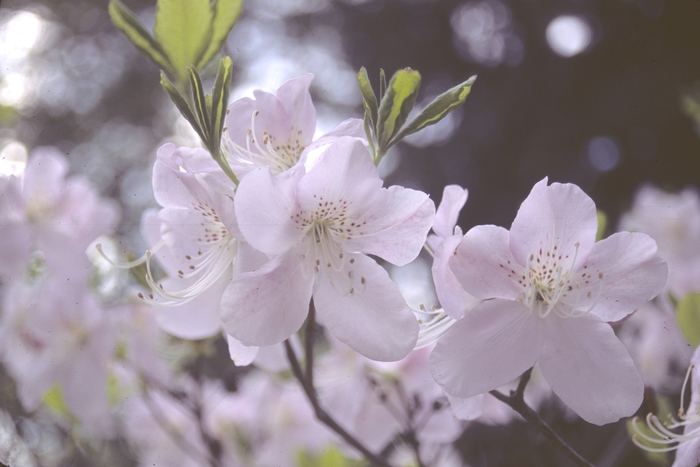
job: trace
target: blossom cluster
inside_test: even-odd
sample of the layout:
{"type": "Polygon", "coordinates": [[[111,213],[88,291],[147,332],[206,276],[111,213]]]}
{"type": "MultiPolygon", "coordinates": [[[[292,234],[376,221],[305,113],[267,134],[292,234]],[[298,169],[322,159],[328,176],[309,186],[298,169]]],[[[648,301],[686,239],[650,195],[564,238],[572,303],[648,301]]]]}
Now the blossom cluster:
{"type": "MultiPolygon", "coordinates": [[[[693,279],[697,262],[688,251],[700,229],[687,227],[680,238],[664,238],[665,223],[648,223],[637,205],[621,224],[634,232],[621,231],[599,241],[598,215],[593,201],[577,185],[539,181],[522,204],[509,230],[488,224],[464,231],[456,224],[468,192],[455,184],[445,188],[438,210],[426,192],[398,186],[385,187],[376,167],[362,120],[348,119],[327,134],[317,136],[315,111],[310,92],[311,74],[284,83],[274,94],[259,90],[229,106],[222,143],[225,160],[235,177],[229,176],[205,149],[162,145],[153,168],[153,193],[160,208],[143,213],[141,229],[150,247],[142,259],[131,262],[106,235],[114,235],[119,210],[79,177],[66,177],[68,163],[54,150],[35,151],[22,177],[0,178],[0,278],[4,298],[0,318],[0,360],[14,380],[25,412],[49,405],[64,423],[103,438],[124,436],[142,465],[288,465],[300,450],[314,457],[337,451],[352,459],[359,455],[344,436],[314,419],[314,408],[302,401],[311,394],[360,444],[400,465],[411,465],[413,454],[425,465],[462,465],[452,446],[470,419],[497,424],[512,418],[484,394],[506,387],[532,368],[535,372],[525,399],[533,405],[553,394],[582,419],[599,426],[633,415],[641,404],[645,387],[668,384],[666,372],[648,373],[645,368],[667,368],[671,357],[687,362],[677,327],[665,361],[646,366],[645,358],[661,358],[624,335],[638,317],[643,327],[659,313],[673,313],[668,294],[685,294],[699,288],[693,279]],[[256,368],[239,379],[234,392],[221,379],[189,374],[158,348],[174,349],[187,340],[210,342],[224,338],[233,364],[256,368]],[[410,308],[388,270],[412,263],[424,250],[434,256],[431,272],[440,307],[432,310],[410,308]],[[120,291],[126,298],[100,291],[106,280],[99,267],[118,275],[138,265],[145,273],[120,291]],[[302,348],[307,371],[300,388],[288,377],[302,348]],[[612,326],[626,320],[617,337],[612,326]]],[[[698,198],[684,193],[685,208],[698,198]]]]}

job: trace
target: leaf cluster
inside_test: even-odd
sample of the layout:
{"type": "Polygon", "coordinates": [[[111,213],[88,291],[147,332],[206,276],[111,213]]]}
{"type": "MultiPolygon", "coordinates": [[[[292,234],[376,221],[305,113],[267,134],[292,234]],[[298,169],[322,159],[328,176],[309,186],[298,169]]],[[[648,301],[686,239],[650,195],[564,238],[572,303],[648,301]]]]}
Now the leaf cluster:
{"type": "Polygon", "coordinates": [[[199,72],[207,67],[217,55],[242,10],[242,0],[158,0],[153,34],[147,30],[134,13],[119,0],[110,0],[109,13],[112,21],[140,51],[161,68],[161,84],[170,98],[200,137],[204,145],[225,173],[237,184],[237,179],[221,152],[221,140],[228,101],[232,72],[232,60],[228,57],[221,58],[211,94],[205,94],[199,72]]]}
{"type": "Polygon", "coordinates": [[[392,146],[407,136],[438,122],[448,114],[463,104],[468,96],[475,81],[475,76],[441,94],[425,107],[411,122],[404,126],[415,104],[421,82],[421,77],[418,71],[407,68],[397,71],[387,85],[385,72],[380,69],[380,90],[378,99],[373,90],[366,70],[363,66],[358,73],[357,77],[363,100],[365,130],[375,164],[379,162],[392,146]]]}

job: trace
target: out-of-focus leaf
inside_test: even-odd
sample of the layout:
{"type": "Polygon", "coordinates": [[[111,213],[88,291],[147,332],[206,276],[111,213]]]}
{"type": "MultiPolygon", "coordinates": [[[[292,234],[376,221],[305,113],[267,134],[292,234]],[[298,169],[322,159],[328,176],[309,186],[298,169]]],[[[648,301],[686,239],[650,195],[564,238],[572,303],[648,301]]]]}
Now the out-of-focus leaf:
{"type": "MultiPolygon", "coordinates": [[[[659,437],[650,429],[645,420],[641,419],[634,423],[634,419],[627,420],[627,429],[630,437],[636,437],[637,442],[643,446],[652,449],[656,449],[662,447],[662,445],[647,440],[638,433],[637,430],[642,434],[654,439],[659,437]]],[[[653,399],[657,408],[657,415],[660,420],[667,420],[668,416],[672,414],[673,410],[672,406],[667,396],[658,395],[653,399]]],[[[654,464],[661,466],[665,466],[669,465],[669,458],[668,453],[660,452],[652,452],[644,450],[644,453],[648,460],[654,464]]]]}
{"type": "Polygon", "coordinates": [[[111,0],[108,7],[109,14],[114,25],[123,32],[132,43],[143,53],[147,56],[161,68],[173,76],[175,70],[169,60],[168,55],[161,46],[146,28],[141,23],[131,10],[130,10],[118,0],[111,0]]]}
{"type": "Polygon", "coordinates": [[[389,141],[397,134],[413,107],[417,96],[421,81],[420,72],[407,68],[395,73],[390,81],[385,93],[382,98],[378,110],[377,137],[380,150],[385,150],[388,146],[389,141]]]}
{"type": "Polygon", "coordinates": [[[423,109],[416,118],[411,121],[389,144],[389,147],[405,137],[439,121],[449,113],[463,104],[470,93],[471,88],[477,77],[473,76],[466,81],[448,90],[440,95],[423,109]]]}
{"type": "Polygon", "coordinates": [[[183,116],[190,124],[203,141],[205,137],[204,131],[196,117],[190,108],[186,100],[179,92],[172,82],[167,77],[165,73],[161,72],[161,84],[165,91],[183,116]]]}
{"type": "Polygon", "coordinates": [[[365,464],[356,460],[349,459],[338,449],[334,447],[330,447],[324,450],[320,455],[314,456],[305,451],[298,452],[296,465],[299,467],[358,467],[365,464]]]}
{"type": "Polygon", "coordinates": [[[685,296],[678,304],[676,317],[680,328],[688,342],[695,347],[700,346],[700,293],[692,293],[685,296]]]}
{"type": "Polygon", "coordinates": [[[208,0],[158,0],[155,20],[154,33],[156,39],[169,58],[178,80],[184,82],[187,78],[187,66],[199,64],[201,59],[208,47],[213,31],[214,10],[208,0]]]}
{"type": "Polygon", "coordinates": [[[63,417],[70,418],[71,414],[65,402],[61,386],[55,383],[43,396],[43,402],[51,411],[63,417]]]}
{"type": "Polygon", "coordinates": [[[607,226],[607,216],[603,211],[599,210],[597,212],[598,227],[596,235],[596,241],[602,240],[607,226]]]}
{"type": "Polygon", "coordinates": [[[212,27],[212,31],[209,43],[200,60],[196,65],[197,69],[201,70],[215,57],[217,53],[222,47],[230,31],[238,19],[241,13],[243,4],[243,0],[216,0],[214,7],[214,17],[212,27]]]}

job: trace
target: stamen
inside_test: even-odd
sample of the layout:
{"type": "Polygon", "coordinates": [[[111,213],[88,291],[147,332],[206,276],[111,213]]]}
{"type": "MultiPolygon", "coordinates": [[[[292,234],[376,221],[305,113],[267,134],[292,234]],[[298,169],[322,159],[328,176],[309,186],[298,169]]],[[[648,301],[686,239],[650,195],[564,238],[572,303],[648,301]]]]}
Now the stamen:
{"type": "MultiPolygon", "coordinates": [[[[109,258],[103,250],[102,244],[99,243],[95,245],[96,249],[103,258],[112,265],[118,268],[123,269],[130,269],[139,266],[147,261],[147,257],[148,251],[138,259],[128,262],[121,262],[117,260],[113,260],[109,258]]],[[[153,252],[157,252],[165,243],[162,239],[152,247],[153,252]]]]}

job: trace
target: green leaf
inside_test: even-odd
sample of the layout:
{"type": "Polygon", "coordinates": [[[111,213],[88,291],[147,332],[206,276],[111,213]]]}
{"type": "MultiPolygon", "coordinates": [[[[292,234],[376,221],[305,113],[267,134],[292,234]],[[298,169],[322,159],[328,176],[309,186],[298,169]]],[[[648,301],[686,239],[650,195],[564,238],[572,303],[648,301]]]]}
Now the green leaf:
{"type": "Polygon", "coordinates": [[[212,136],[213,144],[219,145],[225,120],[228,103],[230,85],[232,77],[232,62],[230,57],[223,57],[220,61],[214,86],[212,92],[212,100],[210,116],[210,127],[212,131],[212,136]]]}
{"type": "Polygon", "coordinates": [[[365,120],[369,119],[369,126],[374,129],[377,122],[378,112],[378,103],[375,94],[373,90],[365,67],[362,67],[357,75],[357,79],[363,99],[363,104],[365,111],[365,120]]]}
{"type": "Polygon", "coordinates": [[[448,90],[440,95],[423,109],[416,118],[411,121],[388,145],[391,146],[405,137],[439,121],[449,113],[463,104],[470,93],[471,88],[477,77],[473,76],[466,81],[448,90]]]}
{"type": "Polygon", "coordinates": [[[192,66],[188,66],[187,68],[193,104],[193,110],[205,136],[203,139],[205,146],[211,151],[211,132],[209,114],[205,96],[201,79],[195,68],[192,66]]]}
{"type": "Polygon", "coordinates": [[[596,235],[596,241],[599,241],[603,239],[607,225],[607,216],[603,211],[599,210],[597,212],[598,227],[596,235]]]}
{"type": "Polygon", "coordinates": [[[198,64],[209,44],[212,33],[212,25],[214,18],[214,12],[209,0],[158,0],[154,30],[155,37],[169,58],[178,80],[184,82],[187,76],[187,66],[198,64]]]}
{"type": "Polygon", "coordinates": [[[380,102],[382,100],[384,95],[385,95],[387,85],[386,82],[386,77],[385,73],[383,69],[380,69],[380,89],[379,98],[380,102]]]}
{"type": "Polygon", "coordinates": [[[700,293],[692,293],[685,296],[678,305],[676,317],[680,328],[688,342],[694,347],[700,346],[700,293]]]}
{"type": "Polygon", "coordinates": [[[205,140],[205,135],[204,130],[195,116],[185,98],[180,93],[171,81],[167,77],[165,73],[161,72],[161,84],[165,91],[183,116],[189,123],[203,141],[205,140]]]}
{"type": "Polygon", "coordinates": [[[242,12],[243,0],[216,0],[214,7],[214,18],[212,26],[212,32],[209,44],[196,67],[201,70],[211,61],[222,47],[229,33],[242,12]]]}
{"type": "Polygon", "coordinates": [[[388,147],[388,143],[392,138],[400,129],[414,105],[421,82],[421,77],[419,72],[408,68],[398,71],[394,74],[381,101],[378,111],[378,132],[377,136],[380,152],[384,152],[388,147]]]}
{"type": "Polygon", "coordinates": [[[109,14],[114,25],[125,34],[130,41],[143,53],[147,56],[161,68],[170,74],[174,74],[174,69],[170,62],[166,53],[161,46],[150,33],[142,24],[132,11],[130,10],[118,0],[111,0],[108,7],[109,14]]]}

